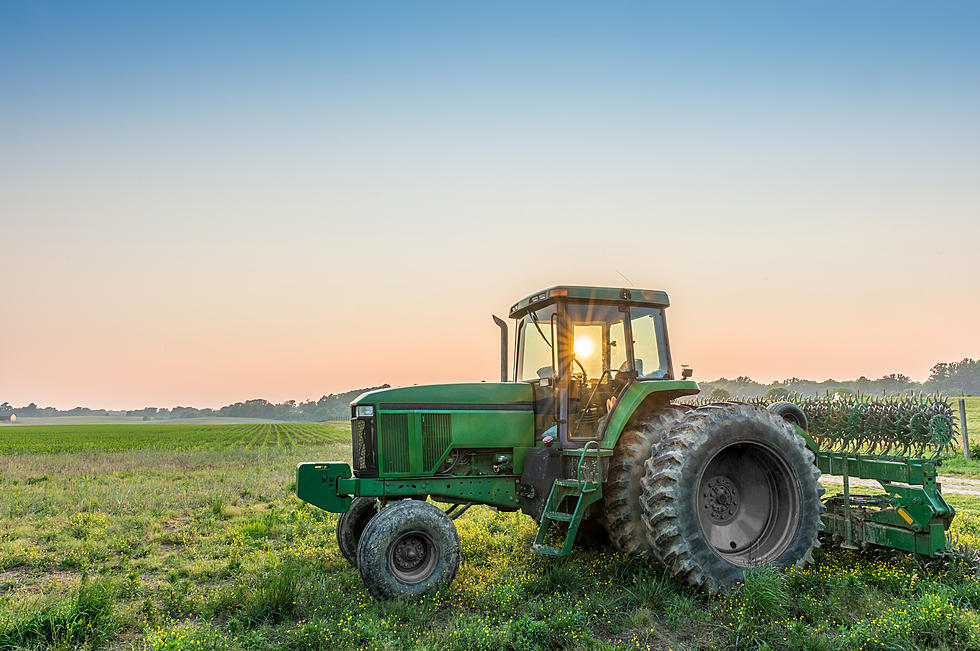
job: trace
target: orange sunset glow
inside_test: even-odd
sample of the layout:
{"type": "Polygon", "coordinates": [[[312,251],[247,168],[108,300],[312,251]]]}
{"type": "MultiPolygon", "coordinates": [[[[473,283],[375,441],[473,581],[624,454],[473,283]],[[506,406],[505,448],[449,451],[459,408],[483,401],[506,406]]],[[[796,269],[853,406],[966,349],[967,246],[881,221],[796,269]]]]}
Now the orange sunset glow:
{"type": "Polygon", "coordinates": [[[980,163],[979,94],[968,56],[907,48],[885,57],[846,36],[784,50],[772,40],[768,66],[757,65],[768,41],[725,26],[679,23],[640,40],[600,26],[567,25],[599,39],[586,56],[569,40],[540,41],[521,31],[506,50],[434,28],[331,40],[312,30],[287,47],[224,48],[199,33],[175,52],[154,35],[89,36],[57,21],[40,23],[34,41],[25,37],[6,76],[0,154],[0,221],[3,225],[0,399],[62,407],[216,406],[253,397],[300,400],[385,382],[398,385],[496,378],[498,335],[491,319],[527,294],[556,283],[665,289],[672,300],[667,316],[674,362],[692,365],[696,381],[745,375],[764,382],[793,376],[820,379],[903,373],[922,381],[936,362],[980,356],[980,163]],[[674,56],[683,39],[708,33],[727,56],[674,56]],[[403,39],[456,53],[437,60],[403,39]],[[64,39],[64,49],[46,48],[44,38],[64,39]]]}

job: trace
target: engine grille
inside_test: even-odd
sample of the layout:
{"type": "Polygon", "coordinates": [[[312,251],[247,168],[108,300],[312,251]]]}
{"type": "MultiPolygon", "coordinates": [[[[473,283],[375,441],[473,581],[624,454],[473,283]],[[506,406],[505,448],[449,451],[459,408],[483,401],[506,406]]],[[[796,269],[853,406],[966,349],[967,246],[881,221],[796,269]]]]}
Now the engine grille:
{"type": "Polygon", "coordinates": [[[352,454],[353,468],[356,475],[362,477],[377,476],[378,465],[376,437],[375,433],[374,420],[369,418],[363,419],[353,418],[351,422],[352,430],[352,454]]]}
{"type": "Polygon", "coordinates": [[[421,414],[421,429],[423,445],[423,469],[428,472],[433,471],[450,445],[451,441],[451,414],[421,414]]]}
{"type": "Polygon", "coordinates": [[[408,472],[410,468],[408,415],[404,414],[382,414],[379,420],[380,440],[382,452],[382,468],[384,473],[393,473],[408,472]]]}

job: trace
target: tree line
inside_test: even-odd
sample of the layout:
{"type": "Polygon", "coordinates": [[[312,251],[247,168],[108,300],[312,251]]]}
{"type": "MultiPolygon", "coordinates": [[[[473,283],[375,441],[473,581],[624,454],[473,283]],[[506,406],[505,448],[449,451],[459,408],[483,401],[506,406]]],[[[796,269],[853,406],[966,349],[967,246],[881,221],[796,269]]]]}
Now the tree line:
{"type": "MultiPolygon", "coordinates": [[[[933,366],[928,379],[920,383],[903,374],[893,373],[874,380],[865,377],[844,381],[832,379],[817,381],[794,377],[766,384],[742,375],[734,379],[721,378],[714,381],[700,383],[702,394],[716,400],[722,400],[737,396],[749,398],[763,396],[779,398],[795,394],[812,395],[855,393],[861,394],[884,395],[916,391],[954,395],[980,395],[980,361],[966,358],[958,362],[942,362],[933,366]]],[[[389,383],[380,386],[354,390],[342,393],[325,395],[318,400],[300,402],[289,400],[276,404],[263,399],[252,399],[214,409],[177,406],[172,408],[147,407],[135,410],[117,411],[79,407],[67,410],[60,410],[53,407],[39,407],[33,402],[17,409],[6,402],[0,403],[0,414],[14,412],[19,417],[86,416],[138,416],[146,420],[207,417],[238,417],[301,422],[319,422],[329,420],[346,420],[349,416],[349,403],[364,391],[390,387],[389,383]]]]}
{"type": "Polygon", "coordinates": [[[263,399],[253,399],[224,406],[217,409],[176,406],[171,408],[148,407],[131,410],[112,410],[77,407],[64,411],[53,407],[39,407],[33,402],[17,409],[6,402],[0,404],[0,412],[11,411],[22,417],[91,416],[132,416],[141,417],[145,420],[211,417],[233,417],[302,422],[319,422],[329,420],[345,420],[349,418],[349,403],[359,395],[369,390],[389,388],[389,383],[380,386],[358,389],[342,393],[325,395],[318,400],[299,402],[291,399],[281,403],[273,403],[263,399]]]}
{"type": "Polygon", "coordinates": [[[966,358],[958,362],[944,362],[934,365],[927,380],[918,383],[906,375],[893,373],[874,380],[863,376],[856,379],[844,381],[832,379],[817,381],[794,377],[766,384],[742,375],[734,379],[721,378],[715,381],[700,383],[702,394],[716,400],[723,400],[733,397],[753,398],[763,396],[777,399],[791,395],[817,396],[827,394],[848,394],[885,395],[910,392],[941,393],[958,396],[980,395],[980,361],[966,358]]]}

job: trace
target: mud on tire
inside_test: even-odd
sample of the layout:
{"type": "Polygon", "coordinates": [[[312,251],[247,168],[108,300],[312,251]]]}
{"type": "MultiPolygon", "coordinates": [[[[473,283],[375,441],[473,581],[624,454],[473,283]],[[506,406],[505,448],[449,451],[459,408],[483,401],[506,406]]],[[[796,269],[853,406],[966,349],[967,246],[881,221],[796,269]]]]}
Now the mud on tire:
{"type": "Polygon", "coordinates": [[[603,488],[604,493],[603,500],[604,522],[609,538],[619,552],[629,555],[645,555],[652,551],[642,519],[642,510],[640,504],[642,489],[641,481],[645,471],[645,463],[653,450],[658,446],[669,430],[691,408],[681,405],[670,405],[642,417],[620,436],[609,465],[608,478],[603,488]]]}
{"type": "Polygon", "coordinates": [[[726,403],[699,407],[676,422],[656,452],[646,461],[641,501],[643,519],[654,554],[677,580],[714,593],[741,581],[747,568],[770,563],[782,568],[812,562],[812,548],[819,546],[823,492],[813,454],[790,424],[776,414],[750,405],[726,403]]]}

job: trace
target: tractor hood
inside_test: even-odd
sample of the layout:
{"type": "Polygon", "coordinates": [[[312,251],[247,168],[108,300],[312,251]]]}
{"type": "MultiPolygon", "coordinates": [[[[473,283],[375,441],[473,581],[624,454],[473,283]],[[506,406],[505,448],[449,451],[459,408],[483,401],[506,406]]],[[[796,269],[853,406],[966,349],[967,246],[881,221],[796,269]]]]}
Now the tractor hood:
{"type": "Polygon", "coordinates": [[[533,407],[533,391],[531,385],[523,383],[500,383],[480,382],[476,383],[441,384],[382,389],[366,392],[355,399],[350,405],[372,405],[379,410],[419,410],[430,411],[453,410],[531,411],[533,407]]]}
{"type": "MultiPolygon", "coordinates": [[[[375,390],[359,396],[352,404],[353,449],[354,471],[357,476],[404,477],[423,477],[435,475],[453,449],[479,450],[485,449],[498,451],[486,453],[488,460],[519,447],[534,446],[533,388],[528,384],[508,383],[465,383],[406,387],[375,390]]],[[[473,461],[468,455],[467,464],[473,461]]]]}

